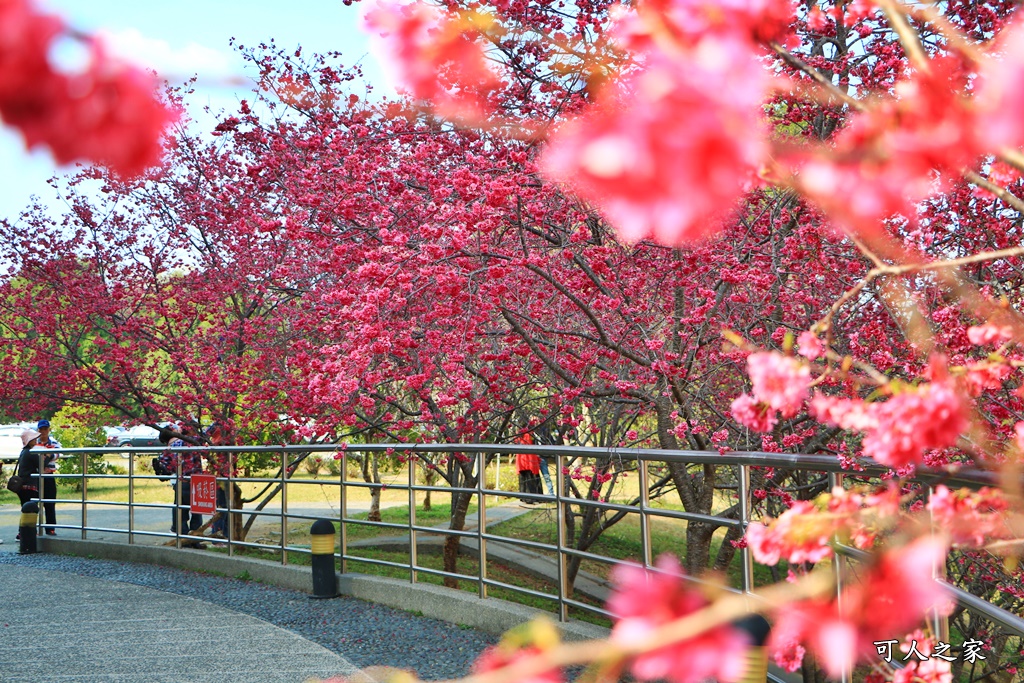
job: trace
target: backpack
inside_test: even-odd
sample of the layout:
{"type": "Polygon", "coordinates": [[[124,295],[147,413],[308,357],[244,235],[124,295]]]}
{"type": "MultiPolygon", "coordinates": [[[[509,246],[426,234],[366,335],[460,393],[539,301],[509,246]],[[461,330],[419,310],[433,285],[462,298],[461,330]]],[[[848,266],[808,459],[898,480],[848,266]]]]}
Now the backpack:
{"type": "Polygon", "coordinates": [[[152,458],[152,466],[155,474],[159,477],[160,481],[168,481],[172,476],[176,474],[175,470],[168,467],[168,459],[167,454],[165,454],[152,458]]]}

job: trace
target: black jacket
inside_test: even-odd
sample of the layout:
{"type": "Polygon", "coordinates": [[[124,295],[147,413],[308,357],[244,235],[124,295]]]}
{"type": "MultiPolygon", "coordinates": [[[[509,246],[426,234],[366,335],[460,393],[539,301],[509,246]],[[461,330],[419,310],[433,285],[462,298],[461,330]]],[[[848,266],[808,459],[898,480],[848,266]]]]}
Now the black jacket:
{"type": "Polygon", "coordinates": [[[21,452],[19,456],[17,474],[26,480],[26,484],[38,490],[40,484],[38,475],[39,471],[40,457],[43,458],[44,463],[54,456],[26,447],[21,452]]]}

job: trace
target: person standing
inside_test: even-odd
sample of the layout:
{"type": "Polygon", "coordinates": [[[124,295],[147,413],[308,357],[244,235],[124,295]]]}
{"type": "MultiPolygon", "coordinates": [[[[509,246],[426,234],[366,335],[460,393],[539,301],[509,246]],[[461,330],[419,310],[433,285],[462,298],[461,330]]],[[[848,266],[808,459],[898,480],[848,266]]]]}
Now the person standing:
{"type": "MultiPolygon", "coordinates": [[[[39,496],[39,453],[32,450],[37,444],[40,433],[33,429],[26,429],[20,434],[23,446],[19,456],[15,474],[23,479],[24,483],[18,493],[21,506],[39,496]]],[[[15,538],[20,540],[20,532],[15,538]]]]}
{"type": "MultiPolygon", "coordinates": [[[[45,522],[48,527],[45,532],[48,535],[56,535],[56,530],[52,527],[56,525],[55,504],[54,500],[57,496],[57,488],[56,479],[52,476],[42,478],[43,492],[43,499],[49,502],[44,502],[45,522]]],[[[46,449],[58,449],[62,447],[59,441],[51,436],[51,426],[49,420],[42,419],[38,421],[36,430],[39,434],[37,446],[46,449]]],[[[56,453],[48,453],[44,458],[44,474],[49,475],[55,475],[57,470],[57,461],[60,456],[56,453]]]]}
{"type": "Polygon", "coordinates": [[[548,495],[555,496],[556,494],[555,488],[550,475],[550,461],[549,457],[539,456],[539,469],[541,477],[548,491],[548,495]]]}
{"type": "MultiPolygon", "coordinates": [[[[218,485],[216,496],[217,515],[211,527],[211,535],[221,537],[229,537],[231,526],[228,522],[233,518],[230,511],[234,506],[228,503],[233,500],[240,500],[241,492],[237,484],[228,479],[237,475],[234,468],[236,455],[230,452],[220,452],[208,451],[207,456],[209,471],[218,477],[218,485]],[[233,495],[229,497],[228,493],[229,487],[233,495]]],[[[207,428],[206,435],[210,445],[216,447],[234,445],[232,434],[226,425],[219,423],[214,423],[207,428]]]]}
{"type": "MultiPolygon", "coordinates": [[[[517,454],[516,459],[517,469],[519,473],[520,493],[530,493],[543,494],[540,482],[540,476],[543,459],[534,454],[517,454]]],[[[524,445],[534,445],[534,440],[531,432],[525,431],[515,441],[524,445]]],[[[523,501],[527,504],[535,504],[540,501],[532,499],[523,501]]]]}
{"type": "MultiPolygon", "coordinates": [[[[517,469],[519,473],[520,491],[522,493],[540,494],[540,464],[539,457],[534,454],[524,453],[516,454],[517,469]]],[[[532,498],[522,501],[526,504],[537,504],[537,500],[532,498]]]]}
{"type": "MultiPolygon", "coordinates": [[[[180,528],[182,534],[193,532],[201,528],[203,523],[202,516],[191,512],[191,475],[203,473],[203,461],[201,453],[197,451],[177,451],[167,450],[158,457],[159,464],[167,471],[176,473],[171,480],[171,484],[175,491],[175,507],[172,511],[171,533],[178,533],[180,528]],[[179,461],[181,466],[181,482],[177,481],[179,461]]],[[[169,429],[161,429],[159,440],[168,445],[169,449],[185,448],[191,445],[181,438],[172,439],[169,429]]],[[[181,429],[182,436],[189,436],[189,428],[187,425],[181,429]]]]}

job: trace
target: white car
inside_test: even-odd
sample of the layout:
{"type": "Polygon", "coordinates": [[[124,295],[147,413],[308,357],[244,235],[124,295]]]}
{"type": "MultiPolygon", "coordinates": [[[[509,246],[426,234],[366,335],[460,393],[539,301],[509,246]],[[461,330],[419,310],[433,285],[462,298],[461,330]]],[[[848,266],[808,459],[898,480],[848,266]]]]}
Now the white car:
{"type": "Polygon", "coordinates": [[[7,462],[16,462],[22,449],[21,434],[24,431],[25,427],[18,425],[9,425],[5,426],[0,426],[0,461],[7,462]]]}

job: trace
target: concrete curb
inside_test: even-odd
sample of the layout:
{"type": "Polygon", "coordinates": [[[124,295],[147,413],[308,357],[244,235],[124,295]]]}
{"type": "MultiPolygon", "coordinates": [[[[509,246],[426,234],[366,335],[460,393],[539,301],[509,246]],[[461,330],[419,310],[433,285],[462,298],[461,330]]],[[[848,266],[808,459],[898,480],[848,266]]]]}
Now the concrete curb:
{"type": "MultiPolygon", "coordinates": [[[[339,593],[394,608],[420,613],[424,616],[471,627],[496,635],[540,616],[554,617],[550,613],[495,598],[482,599],[470,593],[428,584],[414,584],[390,578],[351,573],[337,575],[339,593]]],[[[252,580],[288,589],[312,593],[311,568],[303,566],[287,566],[264,560],[228,556],[223,554],[161,546],[149,546],[60,538],[42,537],[38,543],[40,552],[152,564],[252,580]]],[[[583,622],[556,623],[565,640],[570,641],[604,638],[608,636],[608,629],[583,622]]]]}

